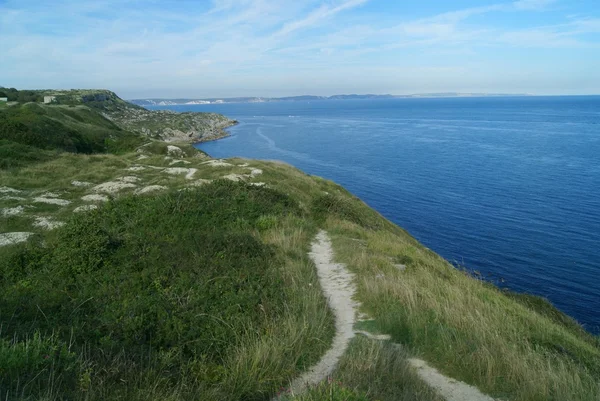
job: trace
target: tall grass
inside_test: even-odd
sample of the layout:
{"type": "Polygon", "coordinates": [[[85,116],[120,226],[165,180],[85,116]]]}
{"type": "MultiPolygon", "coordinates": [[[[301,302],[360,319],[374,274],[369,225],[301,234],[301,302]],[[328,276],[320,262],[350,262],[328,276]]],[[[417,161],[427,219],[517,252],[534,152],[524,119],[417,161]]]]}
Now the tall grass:
{"type": "Polygon", "coordinates": [[[97,211],[75,217],[44,244],[30,244],[0,250],[0,322],[2,326],[0,361],[0,398],[27,400],[37,398],[87,400],[120,399],[137,400],[192,399],[264,400],[317,360],[329,345],[333,332],[332,321],[307,252],[315,228],[293,199],[278,191],[225,181],[218,181],[199,190],[175,193],[153,198],[122,198],[97,211]],[[46,345],[51,339],[64,348],[68,343],[68,362],[54,351],[46,351],[41,362],[57,368],[51,370],[43,364],[11,364],[22,352],[29,337],[46,345]]]}
{"type": "Polygon", "coordinates": [[[342,359],[333,375],[324,382],[312,388],[305,394],[297,395],[287,394],[282,390],[283,400],[306,401],[332,400],[337,401],[365,401],[369,400],[390,401],[442,401],[443,399],[424,383],[420,379],[407,362],[409,354],[405,348],[386,342],[382,342],[368,339],[362,336],[357,336],[350,344],[348,351],[342,359]]]}
{"type": "Polygon", "coordinates": [[[514,400],[595,400],[600,398],[600,350],[597,339],[588,334],[566,317],[556,318],[560,313],[545,301],[525,303],[489,284],[473,278],[449,265],[446,261],[415,243],[414,239],[384,230],[369,230],[346,220],[330,219],[327,225],[335,235],[334,244],[339,260],[348,264],[359,276],[359,297],[366,311],[375,318],[378,329],[393,336],[394,341],[407,345],[419,355],[450,376],[478,386],[483,391],[499,397],[514,400]],[[400,259],[407,267],[401,270],[397,265],[400,259]]]}
{"type": "MultiPolygon", "coordinates": [[[[448,375],[475,385],[485,392],[506,400],[600,400],[600,342],[541,298],[504,292],[456,269],[340,187],[324,179],[312,177],[282,163],[251,161],[252,168],[261,168],[264,188],[221,180],[189,191],[189,179],[161,175],[153,169],[137,173],[145,184],[162,184],[174,190],[159,196],[123,196],[95,211],[68,219],[86,190],[71,186],[72,179],[97,183],[122,177],[138,155],[80,155],[47,151],[37,158],[28,147],[11,143],[4,153],[29,155],[32,161],[0,171],[1,184],[23,190],[19,195],[29,199],[51,189],[74,203],[69,207],[35,204],[35,211],[69,223],[59,230],[39,233],[26,244],[0,248],[0,399],[33,400],[185,400],[265,400],[288,385],[293,378],[317,361],[330,344],[334,327],[312,263],[307,254],[317,229],[325,227],[333,238],[335,256],[355,273],[359,301],[374,320],[364,328],[391,334],[400,347],[356,337],[330,381],[300,397],[306,401],[338,396],[359,400],[438,400],[406,363],[406,356],[416,354],[448,375]]],[[[232,166],[219,169],[201,164],[202,158],[189,158],[201,178],[217,179],[227,173],[247,173],[244,167],[232,166]]],[[[31,213],[1,219],[2,231],[30,231],[31,213]]],[[[167,167],[165,143],[152,143],[145,164],[167,167]]],[[[13,207],[29,201],[2,199],[2,207],[13,207]]],[[[183,146],[187,157],[194,156],[193,149],[183,146]]]]}

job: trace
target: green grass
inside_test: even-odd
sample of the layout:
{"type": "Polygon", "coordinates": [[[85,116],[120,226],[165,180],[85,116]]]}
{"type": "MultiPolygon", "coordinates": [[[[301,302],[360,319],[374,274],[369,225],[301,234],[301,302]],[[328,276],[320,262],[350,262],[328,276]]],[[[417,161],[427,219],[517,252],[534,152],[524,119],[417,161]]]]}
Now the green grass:
{"type": "Polygon", "coordinates": [[[59,150],[76,153],[100,153],[104,152],[119,153],[132,150],[141,143],[141,138],[123,130],[97,112],[84,106],[70,107],[29,103],[6,108],[0,111],[0,140],[13,142],[22,145],[47,150],[59,150]]]}
{"type": "MultiPolygon", "coordinates": [[[[0,218],[0,232],[29,231],[36,234],[26,243],[0,249],[0,399],[93,400],[113,399],[134,400],[267,400],[320,357],[331,342],[334,326],[308,253],[316,231],[324,227],[332,237],[336,258],[356,274],[357,297],[372,320],[356,325],[361,330],[391,334],[394,345],[356,337],[329,381],[294,400],[341,399],[368,400],[438,400],[437,396],[420,381],[405,359],[418,355],[443,373],[478,387],[483,391],[506,400],[596,400],[600,394],[600,342],[568,317],[540,298],[504,291],[459,271],[339,186],[281,163],[236,159],[226,160],[230,165],[215,167],[205,163],[207,156],[179,143],[185,163],[171,164],[166,143],[152,142],[135,152],[116,154],[77,154],[36,148],[3,140],[0,149],[11,164],[0,171],[0,184],[19,190],[14,200],[0,194],[0,209],[24,206],[22,215],[0,218]],[[110,196],[114,200],[89,213],[73,214],[74,208],[86,204],[80,197],[94,193],[93,186],[135,175],[136,185],[110,196]],[[49,231],[31,225],[39,215],[67,223],[63,228],[49,231]],[[37,203],[33,200],[50,190],[71,203],[65,206],[37,203]],[[164,172],[173,166],[198,170],[191,179],[164,172]],[[149,185],[165,185],[165,191],[136,197],[135,191],[149,185]],[[220,179],[231,174],[243,175],[243,182],[234,183],[220,179]],[[90,182],[90,187],[74,187],[73,180],[90,182]],[[249,169],[262,169],[262,174],[250,178],[249,169]]],[[[77,126],[78,111],[68,120],[62,106],[55,106],[46,117],[77,126]]]]}
{"type": "Polygon", "coordinates": [[[169,140],[176,136],[179,140],[196,141],[216,139],[228,135],[223,129],[235,123],[224,116],[216,113],[157,111],[151,111],[121,99],[113,92],[106,90],[33,90],[19,91],[15,89],[0,88],[0,95],[3,91],[14,103],[14,107],[6,107],[5,102],[0,105],[0,139],[9,139],[19,143],[47,149],[62,149],[70,152],[85,153],[107,152],[116,153],[129,151],[139,144],[139,137],[169,140]],[[50,104],[42,103],[46,95],[55,97],[50,104]]]}
{"type": "Polygon", "coordinates": [[[367,401],[371,400],[386,401],[442,401],[443,399],[419,379],[407,362],[410,353],[403,347],[386,342],[373,341],[362,336],[358,336],[353,339],[347,352],[340,362],[333,375],[326,381],[308,390],[305,394],[298,395],[288,394],[284,387],[279,391],[284,401],[319,401],[323,400],[346,401],[367,401]]]}
{"type": "Polygon", "coordinates": [[[37,163],[50,160],[55,156],[55,152],[49,151],[43,151],[38,148],[4,139],[0,139],[0,170],[11,169],[21,167],[23,167],[37,163]]]}
{"type": "Polygon", "coordinates": [[[315,229],[302,218],[302,212],[296,202],[278,191],[225,181],[218,181],[199,190],[168,194],[160,197],[124,198],[109,204],[98,211],[75,216],[66,226],[55,231],[46,244],[36,243],[2,249],[0,267],[0,304],[2,327],[3,366],[10,366],[0,376],[2,398],[39,399],[52,387],[63,399],[163,399],[167,397],[214,399],[260,399],[315,361],[328,344],[332,328],[324,302],[317,289],[305,292],[306,283],[318,284],[304,253],[315,229]],[[41,363],[5,364],[29,352],[30,344],[38,344],[33,360],[44,354],[41,363]],[[29,378],[25,387],[15,377],[29,378]],[[69,350],[64,356],[49,349],[69,350]],[[264,215],[270,216],[271,224],[264,226],[264,215]],[[295,240],[281,239],[289,231],[295,240]],[[153,395],[148,393],[151,382],[153,395]]]}
{"type": "Polygon", "coordinates": [[[598,339],[589,334],[545,301],[529,296],[509,294],[453,268],[449,263],[417,244],[412,238],[385,230],[367,230],[351,221],[333,218],[327,221],[327,227],[334,236],[334,244],[339,260],[345,263],[358,274],[359,296],[366,312],[375,318],[376,331],[391,334],[395,342],[405,345],[440,370],[452,377],[477,386],[483,391],[503,399],[518,400],[595,400],[600,394],[600,350],[598,339]],[[402,271],[393,265],[402,259],[407,267],[402,271]],[[357,238],[363,246],[357,246],[357,238]]]}

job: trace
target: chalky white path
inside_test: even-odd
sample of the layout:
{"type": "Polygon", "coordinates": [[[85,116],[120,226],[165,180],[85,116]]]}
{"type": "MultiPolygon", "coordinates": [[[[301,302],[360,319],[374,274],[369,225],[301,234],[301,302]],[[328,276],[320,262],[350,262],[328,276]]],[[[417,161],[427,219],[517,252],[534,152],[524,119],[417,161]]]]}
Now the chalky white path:
{"type": "Polygon", "coordinates": [[[326,231],[320,231],[316,237],[309,255],[317,267],[319,281],[329,305],[335,317],[335,323],[336,333],[331,347],[317,364],[309,369],[306,373],[293,381],[290,387],[292,394],[299,394],[308,387],[313,386],[324,380],[332,373],[341,357],[345,353],[350,341],[355,335],[353,328],[357,306],[356,302],[352,298],[355,292],[355,288],[353,284],[353,274],[347,271],[344,265],[332,262],[333,254],[331,243],[326,231]]]}
{"type": "MultiPolygon", "coordinates": [[[[301,393],[309,387],[318,384],[332,374],[337,364],[347,349],[350,341],[358,333],[377,341],[387,341],[391,338],[386,335],[377,335],[363,331],[357,331],[353,328],[359,304],[352,299],[356,291],[353,281],[354,275],[347,270],[345,265],[333,262],[333,251],[328,234],[324,231],[320,231],[312,245],[310,256],[316,266],[320,284],[335,318],[336,333],[331,347],[317,364],[309,369],[306,373],[293,381],[290,387],[290,393],[295,394],[301,393]]],[[[415,358],[410,358],[407,362],[415,368],[420,378],[448,401],[494,401],[494,399],[480,392],[477,388],[445,376],[422,360],[415,358]]]]}

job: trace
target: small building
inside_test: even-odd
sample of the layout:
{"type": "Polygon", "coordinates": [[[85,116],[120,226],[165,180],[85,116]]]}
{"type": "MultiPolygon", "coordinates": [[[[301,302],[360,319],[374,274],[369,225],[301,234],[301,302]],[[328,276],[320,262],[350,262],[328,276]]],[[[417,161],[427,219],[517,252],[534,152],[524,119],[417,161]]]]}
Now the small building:
{"type": "Polygon", "coordinates": [[[8,102],[8,98],[6,97],[0,97],[0,102],[8,102]]]}
{"type": "Polygon", "coordinates": [[[55,101],[56,100],[56,96],[44,96],[44,104],[49,104],[55,101]]]}

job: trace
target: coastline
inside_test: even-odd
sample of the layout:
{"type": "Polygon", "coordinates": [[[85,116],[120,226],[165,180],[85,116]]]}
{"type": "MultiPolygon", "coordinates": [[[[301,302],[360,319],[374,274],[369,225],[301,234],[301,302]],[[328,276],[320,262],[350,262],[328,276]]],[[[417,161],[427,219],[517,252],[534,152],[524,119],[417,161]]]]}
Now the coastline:
{"type": "MultiPolygon", "coordinates": [[[[587,333],[595,337],[600,338],[600,327],[586,324],[580,321],[574,316],[562,310],[550,300],[547,296],[541,295],[531,291],[512,288],[505,285],[504,279],[496,277],[493,273],[483,274],[480,270],[481,268],[464,266],[451,262],[450,259],[444,257],[437,251],[424,244],[419,240],[419,244],[436,255],[444,259],[457,270],[462,272],[475,280],[483,282],[496,288],[507,296],[528,307],[540,307],[547,312],[550,316],[570,326],[576,326],[587,333]],[[555,309],[561,316],[555,314],[551,309],[555,309]]],[[[342,186],[355,197],[366,203],[366,200],[360,197],[332,178],[327,178],[309,173],[294,164],[284,161],[284,162],[298,169],[306,174],[312,175],[334,181],[338,185],[342,186]]],[[[227,131],[225,135],[196,142],[193,145],[220,140],[231,135],[227,131]]],[[[234,158],[239,157],[243,159],[244,155],[224,156],[224,158],[234,158]]],[[[409,231],[399,224],[392,222],[403,230],[409,231]]],[[[241,123],[237,121],[227,128],[241,123]]],[[[271,161],[271,159],[257,159],[263,161],[271,161]]],[[[383,212],[378,210],[373,207],[379,214],[383,212]]],[[[203,151],[211,157],[215,156],[203,151]]]]}
{"type": "Polygon", "coordinates": [[[220,134],[215,136],[211,136],[211,137],[205,139],[202,137],[197,140],[192,140],[191,144],[194,145],[202,143],[216,141],[230,136],[231,134],[226,130],[241,123],[238,122],[240,121],[234,120],[230,120],[228,125],[219,128],[220,134]]]}
{"type": "MultiPolygon", "coordinates": [[[[225,254],[230,260],[212,259],[217,267],[237,269],[240,264],[254,260],[259,268],[272,264],[254,257],[256,246],[275,250],[285,261],[273,259],[273,269],[257,276],[256,288],[282,288],[289,293],[290,314],[280,317],[274,307],[264,309],[276,320],[257,336],[253,335],[230,355],[236,355],[231,364],[206,364],[183,357],[173,360],[184,374],[174,377],[185,384],[191,368],[226,371],[225,380],[201,382],[229,395],[233,380],[255,383],[255,370],[237,368],[273,360],[266,376],[273,378],[255,393],[269,394],[303,372],[328,355],[326,346],[333,327],[312,263],[305,263],[306,252],[317,227],[328,233],[335,264],[343,264],[356,278],[355,300],[364,306],[353,329],[363,334],[349,341],[348,352],[340,352],[333,375],[347,385],[373,395],[380,389],[421,385],[417,375],[425,375],[434,390],[444,376],[479,388],[483,393],[521,399],[529,393],[548,399],[559,390],[560,399],[588,400],[598,384],[596,372],[600,371],[598,340],[541,299],[523,294],[506,294],[484,280],[457,269],[343,187],[318,175],[330,175],[327,171],[310,175],[295,167],[253,159],[208,160],[197,155],[191,144],[155,142],[126,154],[88,157],[62,153],[46,164],[5,173],[1,192],[18,194],[23,200],[22,209],[14,206],[14,200],[2,200],[10,212],[22,213],[11,230],[43,236],[47,229],[39,224],[59,226],[93,227],[106,220],[116,238],[129,240],[105,258],[123,263],[118,271],[133,272],[118,277],[130,288],[139,288],[139,276],[126,254],[144,262],[158,260],[153,268],[142,271],[151,279],[162,276],[165,266],[183,266],[170,271],[187,273],[176,280],[145,283],[150,291],[140,291],[144,304],[126,315],[136,319],[148,304],[175,307],[175,316],[190,317],[190,331],[205,323],[196,317],[210,314],[195,304],[164,303],[164,292],[183,282],[173,294],[187,294],[212,278],[201,279],[191,284],[186,269],[197,272],[196,254],[186,254],[187,249],[202,246],[209,257],[225,254]],[[197,243],[203,227],[218,228],[218,240],[226,229],[226,236],[249,245],[238,249],[211,239],[197,243]],[[35,208],[27,208],[26,202],[65,205],[40,217],[35,208]],[[125,196],[105,212],[100,205],[109,196],[125,196]],[[157,253],[146,257],[136,241],[150,242],[157,253]],[[369,373],[354,367],[369,360],[371,376],[389,381],[366,379],[369,373]],[[281,273],[286,275],[272,284],[261,279],[281,273]],[[97,169],[97,160],[116,160],[102,169],[97,169]],[[85,213],[72,222],[68,220],[73,213],[85,213]],[[37,179],[34,186],[27,180],[34,172],[37,179]],[[248,226],[250,212],[258,218],[248,226]],[[122,224],[133,216],[134,225],[122,224]],[[299,368],[298,358],[308,362],[299,368]],[[418,350],[410,355],[401,350],[418,350]],[[114,219],[115,213],[128,217],[114,219]],[[165,242],[176,250],[165,249],[165,242]],[[55,171],[61,172],[58,184],[55,171]]],[[[94,311],[111,310],[98,302],[115,297],[113,304],[122,305],[134,291],[112,291],[108,297],[90,287],[71,304],[75,307],[92,295],[97,309],[83,310],[79,319],[90,326],[95,320],[94,311]]],[[[101,288],[110,291],[114,279],[102,269],[89,268],[81,283],[96,283],[87,277],[108,280],[101,288]]],[[[85,258],[85,251],[75,241],[60,241],[40,250],[59,248],[61,257],[68,248],[85,258]]],[[[237,292],[215,293],[215,302],[229,302],[239,311],[237,292]]],[[[149,368],[132,371],[131,377],[164,371],[161,359],[149,368]]],[[[62,325],[67,341],[73,324],[68,309],[57,322],[62,325]]],[[[218,130],[214,124],[210,132],[220,135],[209,140],[217,140],[232,135],[223,128],[218,130]]],[[[133,380],[109,382],[102,392],[117,385],[128,387],[133,380]]],[[[71,278],[61,259],[56,259],[56,268],[66,270],[60,277],[71,278]]],[[[94,229],[79,242],[96,243],[94,229]]],[[[25,305],[37,315],[37,298],[25,305]]],[[[224,117],[220,125],[230,127],[238,123],[224,117]]],[[[241,312],[252,312],[255,302],[241,312]]],[[[207,338],[191,333],[192,340],[207,338]]],[[[174,348],[186,342],[177,338],[174,348]]],[[[224,272],[220,269],[214,272],[220,279],[224,272]]],[[[12,291],[3,291],[9,302],[12,291]]],[[[113,323],[112,314],[102,319],[113,323]]],[[[13,287],[20,289],[17,275],[13,287]]],[[[198,380],[198,375],[189,374],[191,380],[198,380]]],[[[198,299],[207,292],[198,290],[198,299]]],[[[70,391],[66,385],[58,391],[70,391]]],[[[10,347],[21,347],[22,341],[10,347]]]]}

